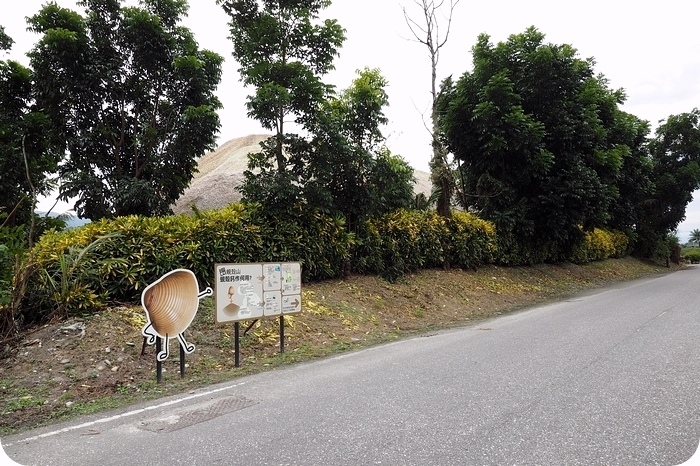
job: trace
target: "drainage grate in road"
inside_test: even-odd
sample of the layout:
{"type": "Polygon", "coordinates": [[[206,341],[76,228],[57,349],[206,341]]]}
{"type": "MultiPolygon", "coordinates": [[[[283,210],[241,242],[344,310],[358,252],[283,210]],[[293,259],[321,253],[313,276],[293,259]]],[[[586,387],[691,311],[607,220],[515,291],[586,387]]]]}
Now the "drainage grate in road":
{"type": "Polygon", "coordinates": [[[258,401],[248,399],[241,396],[235,396],[233,397],[227,397],[216,402],[207,407],[184,412],[179,414],[175,414],[166,418],[158,419],[150,421],[145,421],[140,424],[138,428],[158,433],[171,432],[203,422],[236,411],[258,404],[258,401]]]}

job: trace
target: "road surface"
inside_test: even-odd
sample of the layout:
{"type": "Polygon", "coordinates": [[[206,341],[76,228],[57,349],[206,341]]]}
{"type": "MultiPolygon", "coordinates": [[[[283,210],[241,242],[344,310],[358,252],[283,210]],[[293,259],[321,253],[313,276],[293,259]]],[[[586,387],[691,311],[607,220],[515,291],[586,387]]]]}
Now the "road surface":
{"type": "Polygon", "coordinates": [[[187,394],[2,438],[4,451],[21,465],[375,465],[676,465],[686,462],[699,449],[700,429],[700,268],[693,267],[670,274],[617,285],[545,306],[536,307],[460,329],[441,332],[238,379],[187,394]]]}

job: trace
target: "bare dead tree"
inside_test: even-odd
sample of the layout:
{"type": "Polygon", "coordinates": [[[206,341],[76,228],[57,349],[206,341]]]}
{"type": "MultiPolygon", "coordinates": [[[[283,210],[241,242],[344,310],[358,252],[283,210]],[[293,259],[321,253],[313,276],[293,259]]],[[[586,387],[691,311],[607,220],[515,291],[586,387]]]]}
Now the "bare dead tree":
{"type": "Polygon", "coordinates": [[[455,185],[453,174],[446,149],[439,139],[437,104],[438,93],[437,86],[437,68],[439,60],[440,50],[447,42],[450,32],[454,10],[460,0],[433,0],[413,0],[420,9],[422,14],[421,20],[414,20],[408,13],[405,7],[402,7],[405,20],[416,41],[427,47],[431,65],[431,95],[432,99],[431,112],[431,126],[429,130],[431,134],[432,155],[430,164],[433,189],[439,193],[437,201],[437,212],[443,216],[450,216],[451,200],[455,185]],[[446,30],[442,36],[437,14],[443,9],[447,10],[447,14],[442,15],[446,23],[446,30]]]}

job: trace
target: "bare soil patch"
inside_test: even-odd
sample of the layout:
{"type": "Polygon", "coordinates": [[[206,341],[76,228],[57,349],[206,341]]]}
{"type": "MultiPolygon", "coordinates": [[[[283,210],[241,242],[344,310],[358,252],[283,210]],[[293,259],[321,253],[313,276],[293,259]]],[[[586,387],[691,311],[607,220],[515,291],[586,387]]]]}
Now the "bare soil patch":
{"type": "Polygon", "coordinates": [[[169,360],[164,362],[163,383],[156,383],[155,349],[149,345],[143,355],[141,329],[145,322],[145,313],[139,305],[118,305],[107,308],[98,314],[50,324],[28,330],[19,346],[10,350],[0,362],[0,436],[77,416],[184,391],[293,363],[378,344],[425,332],[473,324],[481,320],[605,285],[674,270],[628,258],[583,265],[564,264],[506,268],[490,266],[474,271],[452,270],[427,270],[407,276],[397,283],[390,283],[377,277],[360,276],[303,285],[303,313],[285,318],[285,353],[279,353],[279,320],[264,320],[242,324],[241,333],[251,323],[251,328],[240,340],[240,367],[234,365],[234,325],[214,325],[212,297],[202,299],[198,313],[186,334],[188,341],[196,345],[196,351],[186,357],[185,378],[180,378],[178,346],[174,339],[169,360]]]}

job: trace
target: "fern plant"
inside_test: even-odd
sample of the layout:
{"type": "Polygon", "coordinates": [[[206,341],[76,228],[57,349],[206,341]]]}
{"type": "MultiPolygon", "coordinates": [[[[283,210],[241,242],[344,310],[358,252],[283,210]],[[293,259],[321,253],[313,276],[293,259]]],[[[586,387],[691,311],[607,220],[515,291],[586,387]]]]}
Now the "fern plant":
{"type": "Polygon", "coordinates": [[[53,274],[47,268],[41,269],[42,282],[47,289],[55,305],[55,311],[54,316],[64,317],[70,314],[88,311],[104,304],[106,297],[94,292],[89,283],[97,279],[99,267],[108,263],[116,263],[121,264],[125,262],[125,258],[114,258],[95,261],[91,258],[91,254],[105,241],[122,236],[118,233],[111,233],[99,237],[86,246],[82,247],[73,245],[68,248],[66,252],[58,257],[58,267],[53,274]]]}

